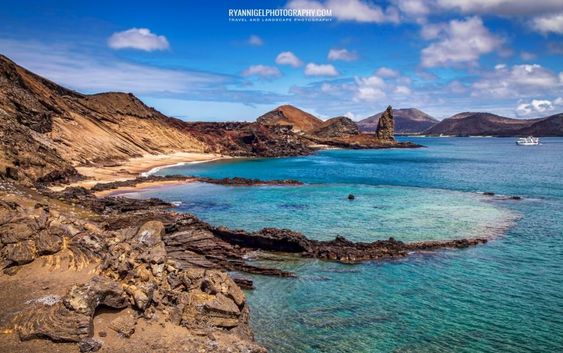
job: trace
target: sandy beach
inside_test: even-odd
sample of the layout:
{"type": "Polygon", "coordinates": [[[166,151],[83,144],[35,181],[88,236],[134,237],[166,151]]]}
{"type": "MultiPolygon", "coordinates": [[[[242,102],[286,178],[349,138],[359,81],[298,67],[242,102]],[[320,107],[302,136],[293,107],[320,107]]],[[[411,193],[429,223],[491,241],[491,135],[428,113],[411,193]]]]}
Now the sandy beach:
{"type": "MultiPolygon", "coordinates": [[[[53,187],[52,190],[58,191],[70,186],[90,188],[99,183],[103,183],[128,180],[134,179],[139,176],[148,175],[162,168],[177,165],[191,163],[200,163],[232,158],[232,157],[217,154],[213,154],[192,152],[177,152],[170,154],[158,154],[160,155],[149,154],[139,157],[130,159],[120,164],[114,166],[94,167],[76,167],[77,171],[81,174],[87,177],[87,179],[67,185],[53,187]]],[[[156,183],[148,183],[153,185],[156,183]]]]}

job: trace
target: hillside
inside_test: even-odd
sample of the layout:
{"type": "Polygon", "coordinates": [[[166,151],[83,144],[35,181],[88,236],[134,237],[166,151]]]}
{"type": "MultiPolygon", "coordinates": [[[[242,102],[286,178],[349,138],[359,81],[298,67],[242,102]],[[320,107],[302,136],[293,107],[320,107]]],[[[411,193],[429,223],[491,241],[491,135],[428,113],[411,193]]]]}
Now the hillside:
{"type": "Polygon", "coordinates": [[[322,120],[302,110],[290,105],[282,105],[271,111],[266,113],[255,120],[260,124],[267,125],[279,125],[291,127],[294,132],[306,132],[321,126],[323,122],[322,120]]]}
{"type": "Polygon", "coordinates": [[[37,182],[63,182],[79,178],[75,166],[115,166],[130,158],[179,152],[209,152],[237,156],[271,156],[307,154],[311,152],[300,139],[293,138],[288,130],[267,127],[254,123],[239,123],[232,125],[220,123],[208,124],[187,123],[164,115],[152,108],[147,106],[132,94],[114,92],[86,95],[62,87],[19,66],[9,59],[0,55],[0,119],[2,123],[0,129],[0,177],[6,177],[30,184],[37,182]]]}
{"type": "MultiPolygon", "coordinates": [[[[439,122],[439,121],[427,114],[415,108],[408,108],[404,109],[393,109],[395,128],[395,133],[402,134],[409,134],[420,133],[428,129],[439,122]]],[[[382,112],[361,120],[357,124],[362,132],[374,132],[377,128],[379,120],[383,112],[382,112]]]]}
{"type": "Polygon", "coordinates": [[[563,136],[563,113],[559,113],[545,118],[533,123],[528,127],[522,129],[517,132],[518,135],[546,136],[563,136]]]}
{"type": "Polygon", "coordinates": [[[426,131],[425,134],[434,135],[473,136],[513,136],[522,134],[525,128],[529,127],[533,124],[543,120],[541,119],[526,120],[520,119],[515,119],[504,117],[489,113],[478,113],[464,112],[443,120],[426,131]]]}

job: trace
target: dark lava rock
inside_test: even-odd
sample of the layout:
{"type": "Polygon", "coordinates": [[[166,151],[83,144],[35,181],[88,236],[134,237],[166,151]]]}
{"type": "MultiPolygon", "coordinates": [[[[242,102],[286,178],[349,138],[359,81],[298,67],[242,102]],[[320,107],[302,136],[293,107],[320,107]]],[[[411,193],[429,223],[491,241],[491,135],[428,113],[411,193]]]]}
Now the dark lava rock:
{"type": "Polygon", "coordinates": [[[354,200],[355,198],[356,197],[352,194],[349,194],[348,196],[348,200],[354,200]]]}

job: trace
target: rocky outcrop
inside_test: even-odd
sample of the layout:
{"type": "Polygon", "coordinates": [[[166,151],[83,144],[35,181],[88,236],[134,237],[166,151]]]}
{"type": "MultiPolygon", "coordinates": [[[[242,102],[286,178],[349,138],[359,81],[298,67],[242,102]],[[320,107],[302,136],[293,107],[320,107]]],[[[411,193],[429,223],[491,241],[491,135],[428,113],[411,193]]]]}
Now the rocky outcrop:
{"type": "Polygon", "coordinates": [[[352,242],[339,235],[333,241],[318,241],[309,239],[300,233],[284,229],[266,228],[258,232],[250,233],[239,231],[231,231],[223,228],[217,230],[217,235],[227,241],[242,247],[272,251],[298,253],[305,257],[309,257],[347,263],[357,263],[366,261],[406,257],[412,252],[453,248],[464,248],[488,242],[485,238],[463,239],[444,241],[434,241],[406,243],[390,238],[386,240],[380,240],[370,243],[352,242]]]}
{"type": "Polygon", "coordinates": [[[377,127],[375,134],[378,139],[385,141],[394,141],[394,124],[392,108],[391,106],[388,106],[386,110],[379,119],[377,127]]]}
{"type": "MultiPolygon", "coordinates": [[[[166,213],[179,224],[174,227],[169,222],[167,226],[155,216],[152,220],[147,208],[137,217],[130,217],[127,222],[120,218],[105,217],[114,226],[110,229],[102,223],[62,215],[60,209],[53,209],[26,196],[12,196],[10,201],[0,201],[0,258],[4,273],[0,279],[0,283],[6,283],[5,275],[18,276],[19,271],[41,259],[49,263],[66,264],[32,270],[33,276],[40,276],[43,270],[53,278],[69,276],[69,271],[87,267],[91,269],[81,275],[83,282],[69,286],[64,295],[50,294],[36,299],[26,300],[6,291],[15,289],[1,285],[0,291],[3,298],[13,298],[17,309],[6,317],[6,312],[2,312],[0,323],[4,330],[14,331],[23,342],[33,339],[46,339],[56,342],[75,342],[83,352],[98,350],[104,342],[96,339],[93,323],[97,312],[102,307],[118,310],[133,308],[138,315],[135,319],[121,314],[106,325],[124,338],[133,336],[136,319],[150,322],[169,322],[176,326],[185,328],[187,334],[193,330],[203,330],[209,332],[230,332],[231,338],[216,342],[201,352],[212,352],[230,349],[234,352],[264,352],[263,348],[252,342],[252,335],[248,326],[249,311],[243,292],[220,265],[204,267],[181,261],[170,254],[164,241],[169,237],[177,237],[181,231],[186,232],[186,218],[166,213]]],[[[61,199],[78,193],[66,193],[61,199]]],[[[40,289],[28,288],[24,291],[32,292],[40,289]]]]}
{"type": "Polygon", "coordinates": [[[309,131],[308,134],[321,138],[331,138],[347,136],[358,135],[360,134],[358,127],[350,118],[341,116],[329,119],[325,121],[318,127],[314,129],[309,131]]]}
{"type": "MultiPolygon", "coordinates": [[[[89,190],[96,192],[115,189],[125,187],[132,187],[142,183],[155,183],[172,181],[185,182],[198,182],[221,185],[238,186],[246,186],[269,185],[281,186],[286,185],[303,185],[303,183],[297,180],[292,179],[276,180],[265,180],[236,177],[232,178],[216,178],[191,176],[173,175],[160,176],[156,175],[151,175],[147,177],[136,177],[138,178],[128,180],[96,184],[89,190]]],[[[71,191],[84,192],[84,189],[78,189],[68,188],[67,192],[71,191]]]]}

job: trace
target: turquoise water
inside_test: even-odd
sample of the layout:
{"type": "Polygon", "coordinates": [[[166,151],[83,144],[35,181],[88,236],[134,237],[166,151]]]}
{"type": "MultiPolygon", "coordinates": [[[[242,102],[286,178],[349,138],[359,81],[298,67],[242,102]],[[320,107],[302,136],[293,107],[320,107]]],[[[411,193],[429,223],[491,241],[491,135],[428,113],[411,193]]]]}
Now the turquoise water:
{"type": "Polygon", "coordinates": [[[563,138],[543,139],[543,146],[518,148],[511,139],[482,138],[416,138],[428,148],[414,150],[360,151],[333,150],[306,157],[220,162],[169,168],[159,173],[218,177],[237,176],[267,179],[293,178],[305,181],[308,185],[293,187],[228,187],[199,184],[152,189],[133,196],[145,197],[154,196],[181,203],[178,209],[196,214],[212,223],[251,229],[274,225],[299,230],[313,238],[329,239],[340,233],[353,240],[369,241],[390,236],[406,241],[486,235],[494,238],[488,244],[464,250],[415,255],[402,260],[351,265],[293,258],[253,259],[256,263],[295,271],[299,278],[288,279],[254,276],[256,289],[247,293],[251,308],[251,322],[258,340],[275,353],[306,352],[563,352],[563,138]],[[524,196],[522,201],[499,200],[479,195],[483,191],[524,196]],[[356,201],[347,201],[347,193],[355,193],[356,201]]]}

